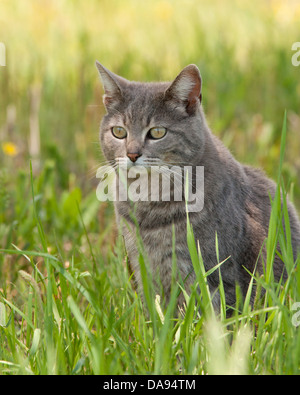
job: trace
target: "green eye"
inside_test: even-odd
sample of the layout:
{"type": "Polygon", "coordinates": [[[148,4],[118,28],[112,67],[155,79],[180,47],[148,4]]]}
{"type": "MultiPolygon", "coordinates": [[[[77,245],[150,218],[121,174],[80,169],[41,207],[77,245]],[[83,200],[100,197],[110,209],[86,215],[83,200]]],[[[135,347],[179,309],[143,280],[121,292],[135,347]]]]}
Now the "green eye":
{"type": "Polygon", "coordinates": [[[162,127],[155,127],[151,129],[150,128],[149,134],[152,139],[159,139],[163,138],[166,134],[167,132],[166,128],[162,127]]]}
{"type": "Polygon", "coordinates": [[[116,126],[112,128],[112,133],[116,138],[121,139],[125,138],[127,136],[127,132],[124,128],[119,126],[116,126]]]}

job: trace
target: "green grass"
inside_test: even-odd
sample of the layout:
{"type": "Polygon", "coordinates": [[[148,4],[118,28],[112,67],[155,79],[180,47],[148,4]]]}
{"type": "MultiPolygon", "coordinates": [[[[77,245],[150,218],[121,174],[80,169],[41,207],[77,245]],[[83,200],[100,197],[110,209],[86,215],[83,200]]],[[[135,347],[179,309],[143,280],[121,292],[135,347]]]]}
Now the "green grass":
{"type": "MultiPolygon", "coordinates": [[[[144,289],[144,300],[133,290],[124,260],[125,256],[122,238],[117,236],[115,245],[108,249],[105,254],[90,241],[83,218],[88,217],[84,201],[77,205],[77,194],[65,197],[74,203],[74,226],[77,230],[79,240],[86,239],[85,253],[76,248],[75,241],[67,257],[63,251],[63,240],[54,239],[43,218],[44,206],[40,205],[37,193],[43,174],[38,178],[31,177],[32,195],[31,214],[27,216],[33,236],[40,246],[33,250],[19,249],[8,240],[9,249],[2,249],[0,257],[1,271],[6,281],[2,281],[0,297],[0,374],[21,373],[26,374],[216,374],[242,373],[252,374],[300,374],[300,332],[292,322],[294,303],[300,300],[300,275],[296,267],[300,259],[295,264],[290,246],[290,235],[283,183],[279,183],[278,192],[274,198],[268,238],[266,242],[267,254],[265,275],[255,280],[266,292],[263,298],[257,297],[253,308],[249,302],[252,283],[249,288],[249,294],[244,302],[237,287],[237,303],[230,318],[226,318],[223,286],[220,282],[221,313],[216,315],[212,306],[212,298],[208,290],[207,279],[210,274],[205,272],[199,245],[195,242],[189,220],[187,224],[188,244],[197,279],[190,294],[185,293],[186,303],[185,311],[176,316],[176,297],[182,286],[174,281],[170,302],[164,310],[160,300],[154,293],[141,243],[140,263],[144,289]],[[286,283],[276,284],[271,274],[272,263],[276,249],[278,240],[288,275],[286,283]],[[281,191],[283,196],[283,205],[277,204],[281,191]],[[55,246],[49,244],[48,238],[55,240],[55,246]],[[282,218],[287,232],[283,232],[282,218]],[[75,214],[75,206],[81,214],[75,214]]],[[[56,205],[55,189],[49,177],[41,189],[50,188],[49,204],[56,205]]],[[[282,136],[282,147],[284,148],[286,129],[284,124],[282,136]]]]}
{"type": "MultiPolygon", "coordinates": [[[[6,45],[7,65],[0,70],[0,374],[22,373],[27,374],[154,373],[195,374],[218,373],[280,374],[299,373],[300,359],[300,332],[296,325],[300,299],[300,272],[292,258],[286,204],[279,205],[279,188],[274,200],[267,244],[266,274],[257,280],[259,290],[266,288],[264,299],[257,298],[253,307],[250,303],[251,284],[245,302],[237,288],[237,306],[230,318],[226,318],[224,291],[220,277],[221,313],[215,316],[207,286],[207,278],[201,257],[201,248],[195,241],[188,221],[188,242],[197,280],[190,294],[185,294],[186,306],[184,315],[175,316],[175,295],[184,289],[174,281],[171,302],[164,310],[150,285],[146,259],[141,250],[140,263],[143,274],[144,290],[143,303],[133,288],[125,262],[124,246],[115,226],[112,205],[96,201],[95,170],[102,159],[98,139],[99,122],[104,112],[101,100],[102,91],[95,65],[96,59],[115,72],[129,79],[148,81],[173,79],[184,66],[193,62],[199,66],[203,80],[203,106],[211,129],[230,149],[239,161],[263,168],[269,176],[277,180],[284,197],[286,190],[298,209],[300,205],[299,118],[300,98],[299,69],[291,64],[291,45],[300,38],[299,18],[300,6],[281,0],[260,1],[212,0],[144,0],[76,0],[29,1],[9,0],[0,3],[0,41],[6,45]],[[287,283],[274,284],[271,268],[278,240],[288,273],[287,283]],[[34,157],[29,137],[40,136],[41,143],[34,157]],[[283,110],[287,109],[286,122],[281,133],[283,110]],[[201,306],[201,315],[193,306],[201,306]],[[281,228],[284,220],[286,233],[281,228]]],[[[218,235],[216,235],[216,256],[218,256],[218,235]]]]}

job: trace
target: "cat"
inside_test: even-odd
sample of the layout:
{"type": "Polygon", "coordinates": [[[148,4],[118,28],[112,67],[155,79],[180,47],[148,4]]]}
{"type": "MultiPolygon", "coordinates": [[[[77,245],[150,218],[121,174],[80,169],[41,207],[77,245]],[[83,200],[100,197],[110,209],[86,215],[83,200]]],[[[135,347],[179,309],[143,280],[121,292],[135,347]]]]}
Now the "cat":
{"type": "MultiPolygon", "coordinates": [[[[274,197],[276,185],[272,180],[268,179],[262,171],[239,163],[217,137],[210,131],[205,118],[202,103],[202,81],[198,67],[192,64],[185,67],[172,82],[154,82],[146,83],[129,81],[111,72],[98,62],[96,63],[104,89],[103,103],[107,111],[100,125],[100,139],[103,152],[107,162],[115,168],[122,164],[132,168],[138,165],[148,168],[157,165],[204,167],[204,203],[201,210],[188,213],[195,239],[199,243],[203,260],[206,270],[213,268],[217,263],[215,240],[216,232],[218,237],[219,260],[224,262],[221,267],[222,279],[226,297],[226,304],[230,306],[234,305],[236,296],[236,283],[245,297],[251,277],[248,272],[253,273],[257,264],[258,273],[262,273],[262,259],[258,259],[261,253],[265,260],[265,251],[262,247],[267,236],[271,209],[270,196],[274,197]]],[[[132,216],[133,208],[129,200],[116,199],[115,208],[117,222],[122,229],[131,269],[134,274],[138,288],[142,291],[142,284],[136,235],[136,225],[138,227],[151,268],[154,277],[159,276],[160,283],[167,301],[170,295],[172,279],[172,230],[175,229],[175,248],[178,270],[187,288],[196,280],[187,243],[187,207],[185,201],[154,201],[148,200],[136,202],[134,206],[135,221],[132,216]]],[[[300,224],[294,206],[288,201],[288,207],[294,255],[295,260],[300,249],[300,224]]],[[[219,301],[218,294],[219,274],[218,269],[208,277],[208,284],[217,310],[219,301]]],[[[273,268],[275,281],[279,281],[282,275],[286,276],[283,263],[276,254],[273,268]]]]}

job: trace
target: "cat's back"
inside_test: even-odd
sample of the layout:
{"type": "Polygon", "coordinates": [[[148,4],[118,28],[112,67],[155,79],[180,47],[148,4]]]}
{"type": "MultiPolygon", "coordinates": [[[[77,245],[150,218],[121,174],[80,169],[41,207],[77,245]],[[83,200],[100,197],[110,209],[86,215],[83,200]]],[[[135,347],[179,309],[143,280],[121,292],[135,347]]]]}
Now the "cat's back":
{"type": "MultiPolygon", "coordinates": [[[[277,186],[275,182],[267,177],[265,173],[262,170],[245,165],[243,167],[248,181],[250,194],[247,199],[246,210],[251,217],[256,218],[264,229],[267,237],[272,206],[272,202],[275,196],[277,186]]],[[[300,224],[298,214],[294,206],[287,197],[287,207],[288,209],[291,232],[292,243],[294,251],[294,257],[297,258],[297,252],[300,252],[300,224]]]]}
{"type": "Polygon", "coordinates": [[[268,178],[266,174],[260,169],[247,165],[243,165],[243,169],[245,174],[247,178],[247,183],[249,187],[250,197],[249,195],[250,200],[260,208],[266,213],[270,213],[271,207],[271,198],[273,199],[275,195],[276,189],[276,185],[274,181],[268,178]]]}

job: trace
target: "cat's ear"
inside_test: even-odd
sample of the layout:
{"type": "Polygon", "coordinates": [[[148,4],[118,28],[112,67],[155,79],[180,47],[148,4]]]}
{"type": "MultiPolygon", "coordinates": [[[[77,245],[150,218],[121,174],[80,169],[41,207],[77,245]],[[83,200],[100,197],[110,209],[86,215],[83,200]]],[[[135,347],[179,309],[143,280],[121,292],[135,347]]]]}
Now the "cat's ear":
{"type": "Polygon", "coordinates": [[[103,102],[107,110],[112,106],[121,100],[122,100],[122,86],[128,82],[123,78],[118,76],[107,69],[96,60],[96,66],[99,72],[105,93],[103,97],[103,102]]]}
{"type": "Polygon", "coordinates": [[[201,103],[202,98],[201,93],[201,86],[202,86],[200,73],[198,67],[192,64],[185,67],[172,83],[170,87],[166,90],[165,95],[166,100],[173,100],[181,102],[185,107],[186,111],[191,115],[195,112],[198,104],[201,103]]]}

